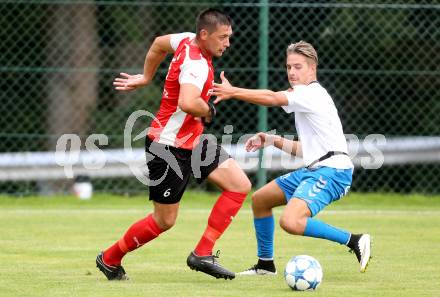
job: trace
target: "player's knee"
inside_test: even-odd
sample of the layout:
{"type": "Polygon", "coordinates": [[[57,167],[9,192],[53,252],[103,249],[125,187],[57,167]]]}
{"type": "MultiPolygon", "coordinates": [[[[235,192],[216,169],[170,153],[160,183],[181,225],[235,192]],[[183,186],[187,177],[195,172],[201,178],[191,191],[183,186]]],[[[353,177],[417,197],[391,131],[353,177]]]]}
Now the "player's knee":
{"type": "Polygon", "coordinates": [[[249,193],[251,191],[252,185],[249,179],[246,177],[241,183],[240,187],[241,189],[240,193],[249,193]]]}
{"type": "Polygon", "coordinates": [[[164,231],[171,229],[175,224],[176,220],[176,217],[172,216],[164,216],[166,217],[161,217],[157,218],[157,223],[161,230],[164,231]]]}
{"type": "Polygon", "coordinates": [[[233,192],[242,193],[248,193],[251,191],[252,185],[249,179],[248,179],[247,176],[243,177],[231,184],[228,190],[233,192]]]}
{"type": "Polygon", "coordinates": [[[281,216],[281,217],[279,222],[282,229],[286,231],[287,233],[297,235],[301,235],[304,233],[305,225],[302,218],[290,218],[285,215],[281,216]]]}
{"type": "Polygon", "coordinates": [[[251,197],[252,205],[252,206],[254,209],[258,209],[262,208],[263,204],[262,203],[262,195],[261,195],[258,190],[257,192],[254,192],[251,197]]]}
{"type": "Polygon", "coordinates": [[[264,217],[272,215],[272,208],[275,206],[272,200],[268,200],[267,198],[267,194],[266,194],[262,191],[257,191],[252,194],[251,199],[251,203],[253,214],[258,217],[264,217]]]}

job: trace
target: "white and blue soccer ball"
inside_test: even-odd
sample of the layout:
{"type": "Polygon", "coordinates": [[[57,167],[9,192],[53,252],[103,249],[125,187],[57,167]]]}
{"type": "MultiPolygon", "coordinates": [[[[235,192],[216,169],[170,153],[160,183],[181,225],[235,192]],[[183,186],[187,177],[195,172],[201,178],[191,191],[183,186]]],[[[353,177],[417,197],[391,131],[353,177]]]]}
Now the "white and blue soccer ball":
{"type": "Polygon", "coordinates": [[[306,255],[301,255],[291,258],[286,265],[284,273],[286,284],[293,290],[299,291],[312,290],[316,290],[322,281],[323,273],[322,268],[319,262],[314,258],[310,256],[306,255]]]}

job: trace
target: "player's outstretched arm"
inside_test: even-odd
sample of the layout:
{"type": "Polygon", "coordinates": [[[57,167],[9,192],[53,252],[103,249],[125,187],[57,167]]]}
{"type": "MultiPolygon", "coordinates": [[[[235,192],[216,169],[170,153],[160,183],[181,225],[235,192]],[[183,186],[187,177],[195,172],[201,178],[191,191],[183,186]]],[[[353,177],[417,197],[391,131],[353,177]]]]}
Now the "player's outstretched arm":
{"type": "Polygon", "coordinates": [[[259,132],[249,139],[247,141],[245,145],[245,149],[249,152],[253,152],[259,149],[272,145],[290,154],[297,156],[302,156],[302,152],[301,145],[299,141],[290,140],[277,135],[271,134],[269,133],[259,132]]]}
{"type": "Polygon", "coordinates": [[[269,90],[265,90],[249,89],[234,87],[227,79],[222,70],[220,77],[223,83],[219,84],[214,82],[214,86],[212,95],[217,97],[214,102],[216,104],[222,101],[228,100],[234,98],[243,101],[259,105],[268,106],[284,106],[288,105],[288,101],[286,95],[281,92],[276,92],[269,90]]]}
{"type": "Polygon", "coordinates": [[[173,53],[174,51],[170,43],[171,35],[165,35],[156,37],[153,43],[147,53],[144,64],[144,73],[132,75],[127,73],[120,73],[119,77],[115,78],[113,84],[116,90],[123,91],[129,91],[137,89],[145,86],[149,84],[153,78],[160,64],[164,59],[168,53],[173,53]]]}

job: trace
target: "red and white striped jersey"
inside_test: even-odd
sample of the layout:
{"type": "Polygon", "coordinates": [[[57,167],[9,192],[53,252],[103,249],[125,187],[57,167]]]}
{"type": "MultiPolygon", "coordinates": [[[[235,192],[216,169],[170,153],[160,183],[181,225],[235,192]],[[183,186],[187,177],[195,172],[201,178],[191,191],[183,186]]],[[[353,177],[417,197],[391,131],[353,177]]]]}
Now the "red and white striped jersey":
{"type": "Polygon", "coordinates": [[[168,70],[161,101],[160,108],[150,126],[148,136],[152,140],[157,142],[175,147],[186,149],[193,149],[197,144],[199,136],[203,133],[203,124],[193,116],[182,111],[178,106],[178,101],[181,84],[188,83],[192,84],[198,87],[201,91],[200,97],[206,102],[209,100],[214,80],[214,72],[211,57],[207,57],[202,54],[199,47],[190,43],[195,37],[195,33],[181,33],[171,35],[171,45],[175,50],[174,56],[168,70]]]}

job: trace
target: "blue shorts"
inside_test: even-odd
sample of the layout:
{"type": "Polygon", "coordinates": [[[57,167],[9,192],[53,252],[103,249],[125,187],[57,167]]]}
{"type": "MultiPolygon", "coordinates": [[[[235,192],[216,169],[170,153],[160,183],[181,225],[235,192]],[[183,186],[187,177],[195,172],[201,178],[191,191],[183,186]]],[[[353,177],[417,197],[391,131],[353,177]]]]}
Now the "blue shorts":
{"type": "Polygon", "coordinates": [[[287,202],[292,198],[298,198],[304,200],[307,204],[311,212],[312,217],[319,213],[321,210],[334,201],[338,200],[346,194],[349,190],[352,180],[353,169],[339,169],[328,167],[319,167],[315,169],[302,168],[279,177],[275,181],[283,191],[287,202]]]}

